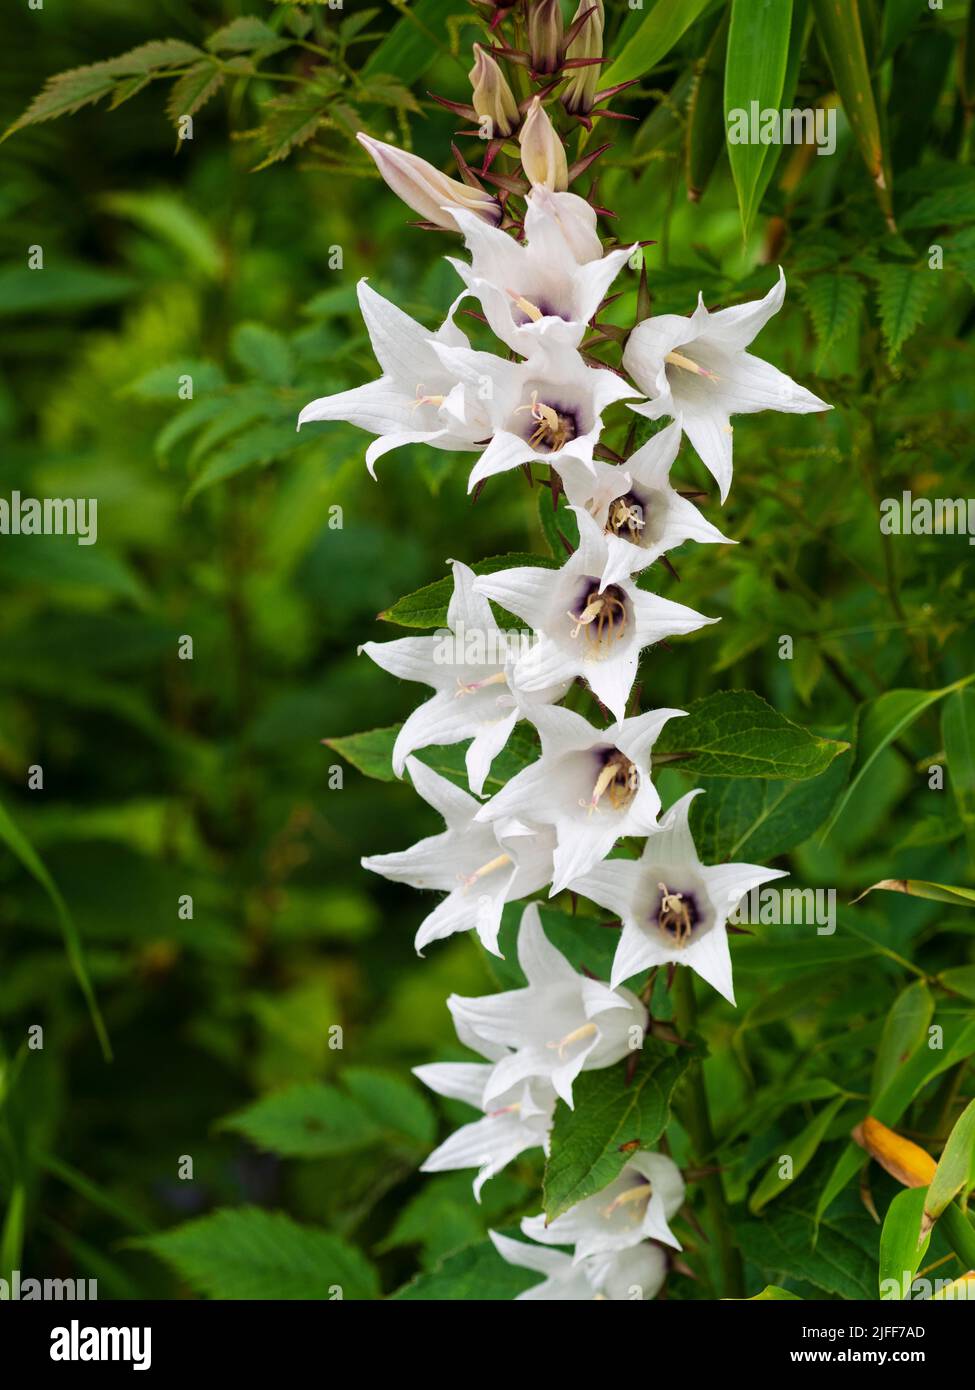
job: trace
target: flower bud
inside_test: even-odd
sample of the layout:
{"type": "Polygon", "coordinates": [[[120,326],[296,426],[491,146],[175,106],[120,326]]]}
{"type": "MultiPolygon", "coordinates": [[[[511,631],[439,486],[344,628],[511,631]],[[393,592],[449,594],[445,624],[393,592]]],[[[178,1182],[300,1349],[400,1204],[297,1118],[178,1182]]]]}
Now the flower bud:
{"type": "MultiPolygon", "coordinates": [[[[603,51],[604,10],[602,0],[581,0],[573,22],[595,6],[595,11],[588,16],[575,38],[568,44],[565,55],[567,59],[581,59],[602,58],[603,51]]],[[[562,94],[563,105],[570,114],[588,114],[593,105],[593,100],[597,90],[601,69],[599,64],[593,63],[580,68],[570,69],[571,76],[562,94]]]]}
{"type": "Polygon", "coordinates": [[[501,209],[497,200],[486,192],[452,179],[421,158],[359,132],[356,138],[370,154],[386,183],[403,201],[426,221],[453,231],[459,230],[447,207],[458,206],[474,213],[493,225],[501,221],[501,209]]]}
{"type": "Polygon", "coordinates": [[[533,186],[541,186],[554,191],[565,191],[568,185],[567,161],[564,148],[539,98],[535,96],[530,106],[521,129],[519,138],[523,170],[533,186]]]}
{"type": "Polygon", "coordinates": [[[546,74],[558,72],[562,60],[563,22],[559,0],[529,0],[528,27],[529,45],[533,72],[546,74]]]}
{"type": "Polygon", "coordinates": [[[469,75],[473,90],[472,104],[479,118],[490,121],[490,136],[508,137],[517,126],[519,119],[518,104],[500,67],[492,55],[476,43],[474,47],[474,66],[469,75]]]}

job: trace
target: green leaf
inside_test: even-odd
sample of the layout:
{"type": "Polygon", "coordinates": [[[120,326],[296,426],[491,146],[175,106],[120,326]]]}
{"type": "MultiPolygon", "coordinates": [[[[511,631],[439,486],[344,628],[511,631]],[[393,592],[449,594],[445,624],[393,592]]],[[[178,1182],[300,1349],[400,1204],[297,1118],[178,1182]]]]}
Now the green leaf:
{"type": "Polygon", "coordinates": [[[948,968],[937,976],[937,981],[950,991],[959,994],[968,999],[975,1000],[975,965],[948,968]]]}
{"type": "Polygon", "coordinates": [[[680,755],[681,770],[699,776],[755,777],[797,780],[818,776],[850,745],[842,742],[821,738],[785,718],[753,691],[721,691],[690,703],[687,717],[670,722],[655,745],[654,760],[659,763],[662,755],[680,755]]]}
{"type": "Polygon", "coordinates": [[[818,829],[835,803],[848,772],[850,758],[836,758],[824,773],[799,781],[768,781],[758,778],[701,778],[705,794],[694,799],[691,808],[691,827],[702,861],[741,860],[757,863],[776,858],[800,845],[818,829]]]}
{"type": "Polygon", "coordinates": [[[135,76],[144,76],[157,70],[192,62],[202,54],[200,49],[181,40],[165,39],[151,41],[115,58],[91,65],[70,70],[52,76],[21,117],[8,128],[3,138],[24,127],[72,113],[110,93],[119,79],[135,76]]]}
{"type": "Polygon", "coordinates": [[[182,117],[195,115],[224,84],[224,73],[212,59],[204,59],[192,67],[174,83],[166,106],[167,116],[177,126],[182,117]]]}
{"type": "Polygon", "coordinates": [[[774,1220],[743,1223],[736,1228],[736,1239],[746,1259],[757,1266],[766,1277],[786,1275],[842,1299],[868,1299],[873,1297],[875,1286],[875,1262],[849,1232],[850,1222],[821,1224],[814,1245],[815,1229],[811,1216],[804,1212],[787,1210],[778,1212],[774,1220]]]}
{"type": "Polygon", "coordinates": [[[295,149],[307,143],[321,126],[327,115],[327,96],[317,84],[280,97],[273,98],[262,105],[263,123],[253,134],[263,150],[263,157],[254,168],[255,172],[285,158],[295,149]]]}
{"type": "Polygon", "coordinates": [[[348,1093],[325,1083],[300,1084],[269,1094],[223,1120],[220,1127],[242,1134],[259,1148],[286,1157],[314,1158],[354,1152],[377,1143],[403,1139],[422,1148],[429,1146],[435,1136],[435,1118],[427,1101],[409,1084],[395,1075],[348,1068],[342,1077],[348,1093]]]}
{"type": "MultiPolygon", "coordinates": [[[[448,575],[398,600],[389,608],[378,615],[381,619],[403,626],[421,628],[442,628],[446,626],[448,605],[453,591],[453,577],[448,575]]],[[[510,568],[522,567],[559,568],[561,563],[552,557],[516,553],[476,561],[471,567],[476,575],[487,575],[510,568]]]]}
{"type": "Polygon", "coordinates": [[[172,403],[183,406],[175,418],[179,419],[197,409],[202,402],[183,402],[178,399],[182,377],[191,376],[194,394],[220,391],[227,383],[221,368],[217,364],[205,359],[186,359],[167,362],[150,370],[120,389],[120,395],[146,401],[172,403]]]}
{"type": "Polygon", "coordinates": [[[214,281],[223,274],[225,262],[223,250],[204,218],[179,197],[166,193],[120,193],[108,195],[101,200],[103,206],[116,215],[127,219],[168,243],[178,252],[182,262],[214,281]]]}
{"type": "Polygon", "coordinates": [[[202,492],[218,483],[223,482],[249,468],[267,466],[298,447],[303,441],[291,421],[282,424],[267,422],[237,436],[224,448],[210,455],[206,463],[187,490],[185,500],[187,504],[202,492]]]}
{"type": "Polygon", "coordinates": [[[856,748],[850,783],[837,804],[823,833],[824,840],[831,832],[863,778],[883,752],[909,728],[925,711],[944,697],[965,686],[975,677],[971,676],[939,690],[894,689],[889,691],[860,707],[858,712],[856,748]]]}
{"type": "Polygon", "coordinates": [[[816,369],[820,369],[834,346],[845,337],[859,317],[865,296],[865,284],[857,276],[846,273],[826,273],[818,274],[805,284],[801,293],[812,322],[818,345],[816,369]]]}
{"type": "Polygon", "coordinates": [[[209,51],[216,53],[226,52],[239,53],[251,52],[259,49],[269,53],[288,47],[292,41],[282,37],[259,17],[249,15],[239,17],[215,30],[206,40],[206,46],[209,51]]]}
{"type": "Polygon", "coordinates": [[[408,6],[400,0],[396,5],[402,16],[378,46],[373,50],[360,75],[365,80],[379,73],[395,77],[409,85],[420,77],[445,48],[443,37],[446,33],[447,20],[458,13],[456,0],[416,0],[408,6]]]}
{"type": "Polygon", "coordinates": [[[139,288],[139,281],[133,277],[82,265],[55,264],[47,267],[42,272],[18,266],[12,266],[0,271],[0,316],[52,314],[61,316],[96,305],[113,303],[131,296],[139,288]]]}
{"type": "Polygon", "coordinates": [[[54,908],[65,946],[67,957],[84,999],[105,1060],[113,1058],[111,1046],[89,973],[79,932],[60,890],[30,842],[12,819],[4,806],[0,802],[0,839],[46,893],[54,908]]]}
{"type": "MultiPolygon", "coordinates": [[[[381,781],[392,782],[396,780],[391,764],[392,750],[401,725],[395,725],[363,733],[322,740],[324,744],[338,753],[365,775],[381,781]]],[[[538,744],[527,725],[514,729],[505,748],[492,765],[492,771],[486,780],[485,788],[497,790],[519,771],[538,757],[538,744]]],[[[427,765],[465,789],[468,785],[462,744],[448,747],[437,747],[418,750],[416,756],[427,765]]]]}
{"type": "Polygon", "coordinates": [[[929,1236],[921,1240],[921,1227],[928,1188],[903,1189],[893,1198],[885,1217],[880,1239],[879,1282],[881,1298],[892,1297],[892,1286],[896,1285],[898,1299],[909,1298],[911,1285],[920,1263],[928,1248],[929,1236]]]}
{"type": "Polygon", "coordinates": [[[975,866],[975,691],[970,688],[956,691],[946,699],[942,713],[942,733],[951,787],[959,814],[965,829],[970,859],[975,866]]]}
{"type": "Polygon", "coordinates": [[[221,1210],[157,1235],[128,1242],[131,1247],[145,1250],[166,1262],[196,1292],[215,1299],[244,1300],[300,1300],[371,1299],[379,1297],[378,1275],[360,1251],[335,1236],[314,1227],[300,1225],[284,1214],[248,1207],[221,1210]]]}
{"type": "Polygon", "coordinates": [[[294,368],[293,357],[289,346],[281,334],[261,324],[255,323],[243,323],[236,327],[232,336],[230,346],[231,355],[244,370],[259,381],[275,386],[286,386],[290,384],[294,368]]]}
{"type": "Polygon", "coordinates": [[[744,238],[748,236],[761,194],[760,177],[763,165],[775,158],[772,145],[763,143],[734,143],[731,139],[731,113],[740,111],[749,112],[751,102],[756,101],[760,110],[779,110],[786,74],[793,0],[732,0],[724,92],[724,110],[728,133],[728,154],[737,193],[744,238]]]}
{"type": "Polygon", "coordinates": [[[618,58],[600,78],[600,87],[608,87],[639,77],[653,69],[671,50],[689,27],[703,12],[711,0],[657,0],[633,37],[627,42],[618,58]]]}
{"type": "Polygon", "coordinates": [[[927,268],[900,264],[885,264],[877,267],[876,276],[878,306],[882,330],[889,358],[895,359],[904,343],[921,323],[937,285],[936,273],[927,268]]]}
{"type": "Polygon", "coordinates": [[[875,1097],[886,1088],[901,1065],[912,1056],[925,1040],[934,1010],[934,1000],[925,981],[919,980],[906,987],[897,997],[886,1018],[875,1058],[871,1094],[875,1097]]]}
{"type": "Polygon", "coordinates": [[[879,120],[862,33],[858,0],[846,0],[841,4],[834,0],[811,0],[822,50],[832,72],[836,87],[861,154],[876,188],[881,207],[892,226],[892,206],[879,120]]]}
{"type": "Polygon", "coordinates": [[[975,1157],[975,1101],[971,1101],[953,1126],[940,1158],[924,1204],[925,1224],[929,1226],[938,1219],[952,1200],[970,1185],[975,1157]]]}
{"type": "Polygon", "coordinates": [[[428,1273],[423,1273],[392,1295],[393,1299],[406,1301],[513,1300],[520,1293],[540,1282],[541,1276],[531,1271],[508,1264],[498,1253],[490,1240],[484,1240],[450,1255],[428,1273]]]}
{"type": "Polygon", "coordinates": [[[687,113],[686,150],[686,178],[688,199],[693,202],[699,201],[710,179],[712,171],[725,144],[726,134],[723,104],[723,84],[731,11],[729,7],[725,12],[696,71],[687,113]]]}
{"type": "Polygon", "coordinates": [[[749,1210],[756,1215],[770,1202],[790,1188],[808,1166],[815,1155],[833,1119],[846,1102],[846,1097],[840,1096],[831,1101],[803,1129],[796,1138],[785,1146],[782,1157],[788,1156],[791,1160],[792,1176],[786,1179],[780,1176],[780,1157],[775,1159],[748,1201],[749,1210]]]}
{"type": "Polygon", "coordinates": [[[802,1301],[799,1296],[775,1285],[769,1284],[761,1292],[744,1301],[802,1301]]]}
{"type": "Polygon", "coordinates": [[[669,1122],[672,1093],[689,1061],[685,1051],[675,1052],[648,1038],[629,1084],[626,1063],[582,1074],[574,1084],[575,1109],[571,1109],[561,1100],[557,1103],[543,1185],[544,1209],[550,1221],[605,1187],[619,1175],[634,1150],[653,1148],[669,1122]]]}
{"type": "Polygon", "coordinates": [[[892,879],[880,881],[866,889],[855,901],[859,901],[869,893],[876,891],[884,891],[895,892],[961,907],[975,908],[975,889],[941,884],[919,880],[897,880],[892,879]]]}

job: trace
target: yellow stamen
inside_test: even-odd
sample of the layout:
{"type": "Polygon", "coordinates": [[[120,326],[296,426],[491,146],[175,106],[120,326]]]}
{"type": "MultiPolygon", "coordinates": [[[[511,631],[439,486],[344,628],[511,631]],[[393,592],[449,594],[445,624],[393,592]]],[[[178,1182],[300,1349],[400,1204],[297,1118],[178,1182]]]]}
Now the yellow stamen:
{"type": "Polygon", "coordinates": [[[583,627],[587,627],[587,639],[597,647],[601,647],[608,632],[615,630],[615,637],[618,642],[626,634],[627,618],[625,603],[609,591],[600,594],[593,591],[588,598],[585,608],[578,614],[569,611],[568,615],[575,624],[570,635],[575,640],[583,627]]]}
{"type": "Polygon", "coordinates": [[[628,531],[634,540],[638,538],[638,533],[644,529],[645,525],[643,510],[638,504],[628,502],[624,496],[616,499],[610,504],[607,522],[606,531],[618,536],[621,532],[628,531]]]}
{"type": "Polygon", "coordinates": [[[535,305],[528,300],[511,289],[506,291],[513,300],[515,305],[523,312],[534,322],[539,321],[543,316],[542,311],[535,305]]]}
{"type": "Polygon", "coordinates": [[[564,1058],[566,1050],[571,1044],[591,1036],[598,1031],[595,1023],[590,1022],[569,1033],[560,1040],[547,1042],[546,1045],[547,1049],[558,1050],[560,1060],[564,1058]]]}
{"type": "Polygon", "coordinates": [[[644,1204],[648,1203],[652,1194],[652,1185],[648,1183],[642,1183],[629,1188],[619,1195],[606,1207],[602,1209],[602,1215],[607,1218],[619,1207],[637,1203],[644,1204]]]}
{"type": "Polygon", "coordinates": [[[465,888],[471,888],[477,881],[493,872],[493,871],[510,863],[512,858],[509,854],[504,853],[491,860],[469,875],[458,875],[465,888]]]}
{"type": "Polygon", "coordinates": [[[706,377],[716,381],[720,379],[716,373],[703,367],[692,359],[676,351],[672,351],[666,354],[665,361],[670,364],[688,371],[694,374],[706,377]]]}
{"type": "Polygon", "coordinates": [[[670,893],[664,883],[657,883],[662,896],[658,917],[658,923],[663,930],[673,937],[676,946],[682,948],[690,938],[693,928],[690,911],[682,893],[670,893]],[[668,931],[671,927],[676,929],[672,932],[668,931]]]}
{"type": "Polygon", "coordinates": [[[416,398],[411,409],[411,413],[421,406],[430,404],[440,407],[444,402],[446,398],[442,395],[432,395],[422,394],[423,390],[422,385],[417,385],[416,398]]]}

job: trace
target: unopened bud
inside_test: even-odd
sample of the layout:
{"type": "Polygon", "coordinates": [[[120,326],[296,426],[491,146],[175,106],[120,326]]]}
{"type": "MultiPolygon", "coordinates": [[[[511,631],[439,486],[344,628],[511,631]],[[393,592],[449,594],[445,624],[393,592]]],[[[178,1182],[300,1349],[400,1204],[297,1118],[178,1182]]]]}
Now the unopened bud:
{"type": "MultiPolygon", "coordinates": [[[[574,22],[589,10],[593,11],[583,23],[578,33],[566,48],[566,59],[583,59],[602,58],[603,51],[604,10],[602,0],[580,0],[574,22]]],[[[592,108],[601,70],[599,63],[592,63],[585,66],[569,70],[571,74],[567,85],[562,94],[562,101],[566,111],[572,114],[588,114],[592,108]]]]}
{"type": "Polygon", "coordinates": [[[529,0],[528,26],[529,44],[532,68],[535,73],[550,74],[558,71],[562,63],[563,21],[559,0],[529,0]]]}
{"type": "Polygon", "coordinates": [[[501,209],[497,200],[488,193],[450,178],[423,159],[359,132],[356,138],[370,154],[387,185],[411,208],[425,220],[438,226],[454,231],[459,230],[448,209],[452,205],[470,211],[494,225],[501,221],[501,209]]]}
{"type": "Polygon", "coordinates": [[[531,103],[520,133],[520,144],[522,167],[532,186],[539,186],[555,191],[564,191],[568,185],[568,174],[565,150],[538,96],[531,103]]]}
{"type": "Polygon", "coordinates": [[[492,55],[476,43],[474,47],[474,66],[469,75],[473,90],[472,104],[479,118],[490,120],[492,134],[501,137],[508,137],[517,126],[519,119],[518,104],[500,67],[492,55]]]}

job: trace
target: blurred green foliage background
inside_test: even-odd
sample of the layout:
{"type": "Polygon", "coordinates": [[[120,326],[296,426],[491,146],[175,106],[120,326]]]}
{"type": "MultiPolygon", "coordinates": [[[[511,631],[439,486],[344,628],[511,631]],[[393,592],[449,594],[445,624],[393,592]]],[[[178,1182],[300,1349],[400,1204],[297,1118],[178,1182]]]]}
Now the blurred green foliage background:
{"type": "MultiPolygon", "coordinates": [[[[364,437],[346,426],[293,428],[303,403],[375,375],[353,292],[360,276],[433,328],[456,293],[449,235],[420,232],[350,139],[355,122],[442,165],[457,119],[427,100],[427,88],[463,101],[475,11],[420,1],[457,21],[418,46],[401,26],[382,69],[413,96],[322,95],[323,122],[300,148],[256,173],[270,139],[252,136],[279,90],[273,79],[230,73],[178,150],[159,82],[111,113],[104,104],[15,133],[0,149],[0,495],[97,497],[98,544],[81,548],[69,537],[0,537],[0,803],[63,894],[112,1043],[104,1058],[49,894],[16,852],[0,851],[0,1175],[4,1269],[97,1278],[103,1298],[228,1292],[236,1232],[218,1261],[159,1246],[168,1263],[127,1242],[224,1208],[266,1207],[343,1243],[303,1249],[296,1232],[261,1231],[282,1263],[313,1272],[255,1291],[317,1295],[330,1258],[364,1297],[387,1290],[537,1202],[538,1163],[527,1157],[471,1201],[468,1173],[425,1180],[415,1169],[442,1127],[470,1118],[462,1106],[425,1099],[407,1071],[421,1061],[461,1057],[443,1000],[496,987],[474,942],[455,938],[416,960],[411,939],[427,903],[360,870],[359,856],[402,847],[439,826],[409,787],[366,780],[321,741],[400,720],[420,697],[355,654],[359,642],[402,635],[375,616],[400,596],[443,575],[445,559],[546,550],[537,501],[520,474],[493,481],[472,509],[465,457],[410,449],[381,460],[377,485],[363,468],[364,437]],[[348,1136],[264,1151],[225,1119],[283,1086],[324,1081],[351,1095],[348,1136]],[[29,247],[43,247],[43,271],[26,268],[29,247]],[[193,375],[193,400],[177,398],[180,375],[193,375]],[[29,766],[43,768],[43,790],[27,790],[29,766]],[[44,1028],[43,1050],[24,1047],[34,1024],[44,1028]]],[[[680,706],[714,689],[751,687],[796,721],[850,739],[861,704],[893,686],[937,689],[973,670],[971,552],[965,536],[881,537],[878,501],[901,492],[965,497],[971,488],[975,178],[963,157],[969,116],[954,87],[964,6],[913,13],[888,36],[879,6],[874,48],[899,230],[890,231],[841,112],[838,153],[795,163],[787,150],[745,243],[725,151],[698,202],[687,201],[687,86],[722,17],[713,3],[617,107],[638,118],[598,126],[616,145],[603,159],[599,193],[619,240],[653,239],[646,257],[655,312],[691,312],[699,288],[710,306],[765,293],[781,260],[790,282],[786,307],[756,349],[837,407],[829,416],[760,415],[738,421],[733,492],[721,519],[711,481],[686,445],[675,472],[739,546],[680,551],[660,590],[724,621],[645,660],[644,704],[680,706]],[[944,270],[929,269],[931,244],[944,246],[944,270]],[[780,660],[780,635],[794,637],[794,659],[780,660]]],[[[911,958],[929,975],[974,962],[970,913],[878,895],[841,915],[844,952],[786,926],[735,942],[741,1009],[708,999],[709,1074],[732,1187],[739,1196],[809,1113],[809,1100],[769,1109],[760,1128],[740,1127],[755,1088],[828,1077],[863,1093],[887,1011],[911,977],[891,955],[911,958]]],[[[937,705],[876,761],[824,845],[815,835],[775,861],[803,885],[838,888],[842,903],[881,877],[971,882],[972,791],[928,789],[927,763],[945,760],[937,705]]],[[[356,72],[402,17],[388,4],[357,20],[355,7],[78,0],[37,10],[8,5],[2,23],[3,123],[16,119],[49,76],[169,36],[198,43],[243,12],[290,24],[327,49],[339,24],[358,20],[341,60],[356,72]]],[[[822,99],[834,89],[827,59],[809,36],[796,104],[822,99]]],[[[341,70],[306,48],[262,62],[269,74],[341,70]]],[[[612,317],[632,323],[638,276],[626,270],[612,317]]],[[[954,1100],[932,1089],[919,1100],[950,1119],[954,1100]]],[[[665,801],[686,787],[673,770],[661,779],[665,801]]],[[[610,32],[633,17],[608,5],[610,32]]]]}

